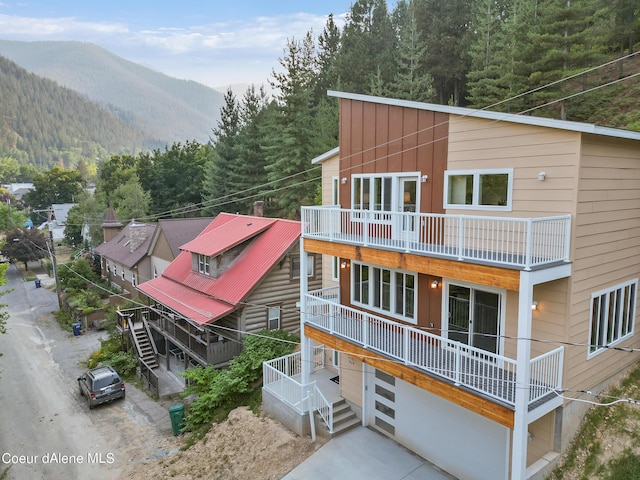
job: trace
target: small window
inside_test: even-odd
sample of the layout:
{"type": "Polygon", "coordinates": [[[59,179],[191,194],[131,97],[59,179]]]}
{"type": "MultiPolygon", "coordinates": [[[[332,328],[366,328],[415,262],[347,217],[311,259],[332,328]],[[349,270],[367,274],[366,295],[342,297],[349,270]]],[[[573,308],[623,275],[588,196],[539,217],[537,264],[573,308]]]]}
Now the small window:
{"type": "MultiPolygon", "coordinates": [[[[292,256],[291,259],[291,278],[300,278],[300,256],[292,256]]],[[[307,255],[307,277],[313,277],[315,274],[315,270],[314,266],[315,260],[315,255],[307,255]]]]}
{"type": "Polygon", "coordinates": [[[268,306],[267,309],[267,326],[268,330],[276,330],[280,329],[281,311],[281,306],[268,306]]]}
{"type": "Polygon", "coordinates": [[[340,260],[338,256],[333,256],[331,257],[332,261],[332,274],[331,279],[336,282],[339,281],[340,260]]]}
{"type": "Polygon", "coordinates": [[[636,304],[636,300],[638,279],[592,294],[591,299],[589,343],[589,358],[605,350],[610,346],[616,344],[633,335],[636,304]]]}
{"type": "Polygon", "coordinates": [[[209,275],[211,274],[210,263],[211,265],[211,258],[205,255],[199,254],[192,254],[192,263],[193,269],[202,274],[209,275]]]}
{"type": "Polygon", "coordinates": [[[134,273],[132,272],[131,278],[131,282],[132,286],[136,286],[136,278],[134,273]]]}
{"type": "Polygon", "coordinates": [[[337,176],[333,176],[332,179],[332,205],[339,205],[339,180],[337,176]]]}
{"type": "Polygon", "coordinates": [[[124,267],[121,272],[121,277],[123,282],[125,279],[125,274],[124,267]]]}
{"type": "Polygon", "coordinates": [[[512,183],[513,169],[503,170],[461,171],[445,171],[445,208],[462,208],[477,209],[500,210],[507,211],[511,210],[512,183]]]}

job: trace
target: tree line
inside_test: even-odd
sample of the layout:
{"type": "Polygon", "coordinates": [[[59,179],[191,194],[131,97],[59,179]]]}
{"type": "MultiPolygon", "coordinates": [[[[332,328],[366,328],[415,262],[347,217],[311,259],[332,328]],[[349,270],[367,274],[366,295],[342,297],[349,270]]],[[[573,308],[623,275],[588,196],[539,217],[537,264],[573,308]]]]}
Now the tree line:
{"type": "MultiPolygon", "coordinates": [[[[640,62],[634,55],[640,15],[638,3],[621,0],[546,0],[410,0],[400,0],[390,12],[384,0],[358,0],[354,2],[341,28],[330,14],[322,32],[288,39],[270,81],[274,96],[253,85],[239,98],[229,89],[208,143],[186,142],[134,155],[114,155],[98,163],[95,195],[83,199],[82,204],[70,212],[69,235],[78,243],[82,224],[92,224],[92,238],[100,238],[100,225],[109,204],[113,205],[120,219],[147,221],[175,216],[212,215],[222,212],[250,213],[255,200],[265,201],[265,215],[298,219],[300,206],[320,203],[319,167],[313,168],[309,160],[338,145],[338,101],[326,95],[328,89],[403,99],[548,116],[640,130],[640,112],[635,106],[639,87],[632,77],[640,62]],[[608,88],[593,88],[611,82],[608,88]]],[[[30,199],[35,205],[45,200],[30,199]]]]}

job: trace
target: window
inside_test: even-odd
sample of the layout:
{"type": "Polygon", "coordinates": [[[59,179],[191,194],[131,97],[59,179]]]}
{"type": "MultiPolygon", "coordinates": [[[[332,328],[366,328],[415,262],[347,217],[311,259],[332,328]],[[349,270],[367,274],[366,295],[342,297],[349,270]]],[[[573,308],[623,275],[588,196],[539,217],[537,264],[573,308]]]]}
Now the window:
{"type": "Polygon", "coordinates": [[[331,271],[331,280],[335,281],[339,281],[340,259],[340,258],[336,256],[332,256],[331,259],[332,270],[331,271]]]}
{"type": "Polygon", "coordinates": [[[280,329],[281,311],[281,306],[268,306],[267,309],[267,326],[268,330],[276,330],[280,329]]]}
{"type": "Polygon", "coordinates": [[[199,253],[194,253],[192,259],[193,257],[193,267],[198,273],[202,273],[205,275],[211,275],[211,257],[206,256],[199,253]]]}
{"type": "Polygon", "coordinates": [[[380,211],[392,211],[392,191],[393,177],[389,176],[354,176],[354,182],[352,208],[354,209],[380,211]]]}
{"type": "Polygon", "coordinates": [[[633,335],[636,304],[636,299],[638,279],[607,289],[591,295],[589,346],[588,358],[605,350],[609,346],[613,345],[633,335]]]}
{"type": "Polygon", "coordinates": [[[131,278],[131,282],[132,286],[136,286],[136,277],[134,273],[132,271],[131,278]]]}
{"type": "Polygon", "coordinates": [[[471,286],[447,283],[447,300],[443,306],[446,310],[444,316],[446,320],[446,335],[449,339],[493,353],[499,354],[502,349],[501,334],[503,330],[504,314],[504,292],[490,289],[486,287],[478,288],[471,286]]]}
{"type": "Polygon", "coordinates": [[[415,274],[392,269],[388,269],[352,262],[352,289],[351,293],[352,303],[361,305],[371,309],[390,314],[401,319],[416,323],[416,286],[417,280],[415,274]]]}
{"type": "Polygon", "coordinates": [[[125,279],[125,275],[124,266],[121,271],[121,276],[123,282],[125,279]]]}
{"type": "Polygon", "coordinates": [[[337,176],[333,176],[332,179],[332,205],[339,205],[339,180],[337,176]]]}
{"type": "MultiPolygon", "coordinates": [[[[300,278],[300,256],[291,256],[291,278],[300,278]]],[[[315,269],[314,270],[315,256],[313,255],[307,255],[307,277],[313,277],[315,269]]]]}
{"type": "Polygon", "coordinates": [[[512,168],[502,170],[456,171],[445,171],[445,208],[468,208],[511,211],[512,182],[513,174],[512,168]]]}

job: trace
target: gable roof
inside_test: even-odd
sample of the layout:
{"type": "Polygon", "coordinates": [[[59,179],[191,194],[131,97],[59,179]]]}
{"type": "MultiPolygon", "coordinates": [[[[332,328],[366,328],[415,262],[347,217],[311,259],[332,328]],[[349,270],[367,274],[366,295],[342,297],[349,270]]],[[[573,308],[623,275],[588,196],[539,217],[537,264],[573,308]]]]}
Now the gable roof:
{"type": "Polygon", "coordinates": [[[287,220],[220,213],[199,236],[181,247],[182,251],[160,276],[136,286],[141,292],[198,325],[204,325],[227,315],[240,307],[242,303],[267,275],[285,256],[292,248],[296,247],[301,233],[300,222],[287,220]],[[246,241],[242,251],[229,267],[216,278],[196,272],[192,267],[192,252],[208,256],[214,256],[226,251],[246,241]]]}
{"type": "Polygon", "coordinates": [[[163,233],[171,251],[173,258],[177,257],[180,252],[180,247],[184,244],[192,240],[198,235],[210,224],[213,219],[212,217],[197,217],[193,218],[173,219],[164,219],[158,220],[158,227],[156,230],[155,237],[150,248],[152,251],[160,233],[163,233]]]}
{"type": "Polygon", "coordinates": [[[477,118],[539,126],[558,129],[636,140],[640,140],[640,132],[599,126],[591,124],[561,120],[491,111],[441,105],[358,94],[333,91],[328,91],[327,94],[337,98],[411,108],[477,118]]]}
{"type": "Polygon", "coordinates": [[[127,268],[131,268],[136,265],[147,256],[150,244],[157,225],[156,223],[146,224],[136,223],[132,221],[110,240],[98,246],[95,250],[98,254],[107,259],[124,266],[127,268]]]}

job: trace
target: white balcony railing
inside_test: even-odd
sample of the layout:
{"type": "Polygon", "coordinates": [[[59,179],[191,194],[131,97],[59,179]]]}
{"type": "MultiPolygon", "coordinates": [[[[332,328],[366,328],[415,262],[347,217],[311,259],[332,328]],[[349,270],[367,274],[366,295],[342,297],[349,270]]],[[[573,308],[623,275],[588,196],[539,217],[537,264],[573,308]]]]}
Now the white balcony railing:
{"type": "Polygon", "coordinates": [[[535,218],[519,218],[417,213],[398,213],[385,211],[356,210],[325,207],[302,207],[302,237],[339,242],[455,259],[463,261],[485,262],[528,270],[540,266],[569,261],[571,215],[535,218]]]}
{"type": "MultiPolygon", "coordinates": [[[[409,366],[440,377],[502,402],[515,408],[515,398],[517,365],[515,360],[439,336],[341,305],[323,297],[327,292],[323,290],[307,294],[307,311],[303,317],[305,323],[321,328],[333,335],[337,335],[362,347],[395,359],[409,366]]],[[[563,347],[559,348],[531,360],[530,367],[529,404],[539,401],[561,387],[561,375],[563,363],[563,347]]]]}
{"type": "MultiPolygon", "coordinates": [[[[263,387],[267,388],[270,392],[295,409],[301,414],[307,412],[307,405],[305,400],[311,390],[313,392],[315,388],[315,381],[308,384],[302,383],[302,364],[303,360],[300,352],[296,352],[288,355],[264,362],[263,365],[263,387]]],[[[315,346],[313,349],[313,371],[324,368],[324,346],[315,346]]],[[[316,409],[317,401],[311,401],[316,409]]]]}

